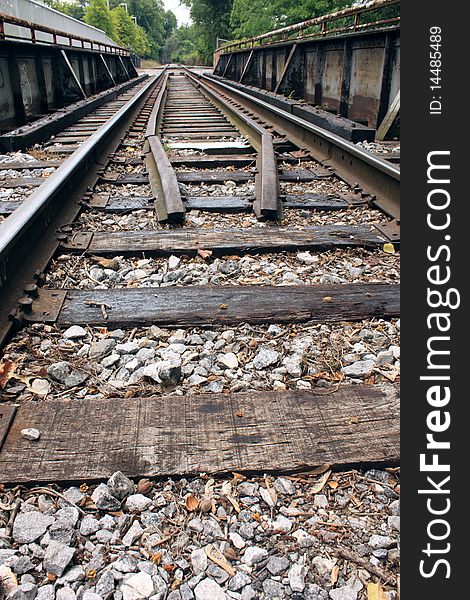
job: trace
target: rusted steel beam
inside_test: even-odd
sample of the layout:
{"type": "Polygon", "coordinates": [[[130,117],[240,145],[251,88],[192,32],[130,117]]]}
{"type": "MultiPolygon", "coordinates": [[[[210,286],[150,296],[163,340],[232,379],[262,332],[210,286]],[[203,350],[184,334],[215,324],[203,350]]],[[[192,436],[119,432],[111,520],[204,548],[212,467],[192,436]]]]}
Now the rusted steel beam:
{"type": "Polygon", "coordinates": [[[246,63],[241,74],[239,81],[239,83],[242,83],[247,73],[252,61],[254,54],[254,53],[252,50],[249,55],[246,63]]]}
{"type": "Polygon", "coordinates": [[[107,64],[105,59],[101,53],[99,55],[103,64],[105,68],[105,70],[113,86],[117,85],[112,74],[107,64]]]}
{"type": "Polygon", "coordinates": [[[35,43],[59,45],[65,45],[69,47],[73,47],[73,41],[79,42],[83,49],[85,43],[90,44],[90,50],[94,50],[94,45],[98,46],[97,51],[101,52],[103,47],[106,52],[121,55],[130,56],[130,51],[120,46],[107,44],[102,42],[74,34],[66,32],[35,23],[10,15],[0,13],[0,41],[8,39],[17,40],[26,42],[25,38],[5,33],[4,24],[6,23],[30,30],[31,39],[31,43],[35,43]],[[52,35],[52,42],[44,40],[38,41],[36,37],[36,32],[40,32],[52,35]],[[57,37],[65,38],[68,40],[68,44],[58,44],[57,37]]]}
{"type": "Polygon", "coordinates": [[[222,77],[226,77],[225,76],[229,67],[231,63],[233,58],[233,53],[229,58],[225,67],[222,74],[222,77]]]}
{"type": "Polygon", "coordinates": [[[297,44],[294,44],[291,49],[289,55],[283,68],[282,72],[274,90],[274,93],[278,93],[282,84],[283,83],[294,56],[297,50],[298,46],[297,44]]]}
{"type": "Polygon", "coordinates": [[[249,109],[258,114],[261,118],[275,127],[278,132],[284,132],[292,142],[303,148],[307,148],[314,158],[324,165],[333,167],[337,175],[353,186],[357,185],[370,195],[370,201],[385,213],[400,221],[400,169],[384,160],[377,157],[367,152],[334,134],[319,127],[301,118],[246,93],[232,85],[219,81],[204,74],[200,76],[201,81],[210,81],[220,92],[225,94],[235,102],[242,103],[249,109]]]}
{"type": "Polygon", "coordinates": [[[75,71],[65,51],[66,50],[61,49],[61,54],[73,79],[83,98],[86,99],[87,96],[75,71]]]}
{"type": "Polygon", "coordinates": [[[265,133],[261,135],[261,150],[258,154],[257,163],[258,172],[255,177],[255,200],[253,204],[253,209],[256,215],[274,219],[280,218],[282,211],[282,204],[279,197],[279,179],[277,166],[277,162],[274,149],[272,135],[265,133]]]}
{"type": "Polygon", "coordinates": [[[248,137],[258,153],[257,163],[258,173],[256,180],[254,210],[258,218],[262,216],[271,219],[278,219],[282,213],[282,204],[279,197],[279,179],[277,171],[277,163],[273,146],[272,136],[265,128],[255,121],[217,91],[215,87],[207,80],[203,82],[188,71],[188,77],[204,92],[221,107],[231,121],[248,137]]]}
{"type": "Polygon", "coordinates": [[[150,184],[155,201],[154,205],[158,220],[161,222],[169,221],[175,223],[184,221],[185,210],[181,196],[175,170],[173,169],[160,140],[157,136],[147,136],[148,148],[145,159],[150,184]]]}

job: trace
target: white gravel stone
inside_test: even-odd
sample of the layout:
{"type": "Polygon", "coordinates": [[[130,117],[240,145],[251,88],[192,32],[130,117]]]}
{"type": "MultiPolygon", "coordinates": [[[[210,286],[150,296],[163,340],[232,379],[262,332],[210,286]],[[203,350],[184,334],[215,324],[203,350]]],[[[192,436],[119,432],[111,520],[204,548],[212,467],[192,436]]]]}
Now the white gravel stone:
{"type": "Polygon", "coordinates": [[[291,530],[293,525],[291,520],[282,515],[278,515],[275,520],[271,522],[271,527],[273,531],[278,532],[287,533],[291,530]]]}
{"type": "Polygon", "coordinates": [[[358,593],[362,590],[363,586],[362,582],[358,578],[353,576],[348,582],[347,585],[336,588],[330,591],[329,593],[331,600],[357,600],[358,593]]]}
{"type": "Polygon", "coordinates": [[[54,600],[55,598],[55,593],[54,586],[49,584],[48,585],[44,585],[40,587],[39,586],[38,592],[36,598],[36,600],[54,600]]]}
{"type": "Polygon", "coordinates": [[[374,550],[381,549],[387,549],[391,548],[396,545],[397,541],[388,536],[377,535],[375,534],[369,537],[368,546],[374,550]]]}
{"type": "Polygon", "coordinates": [[[208,566],[208,558],[206,553],[203,548],[199,548],[192,551],[190,561],[191,559],[191,565],[195,575],[205,572],[208,566]]]}
{"type": "Polygon", "coordinates": [[[97,508],[101,510],[107,510],[114,511],[119,509],[121,505],[119,500],[114,496],[112,495],[111,491],[106,484],[100,484],[94,491],[91,497],[97,508]]]}
{"type": "Polygon", "coordinates": [[[39,439],[41,435],[40,431],[34,428],[26,428],[21,430],[21,436],[25,439],[29,441],[35,441],[39,439]]]}
{"type": "Polygon", "coordinates": [[[121,585],[120,589],[123,596],[123,600],[140,600],[151,597],[154,592],[154,587],[152,578],[148,573],[140,572],[131,576],[121,585]]]}
{"type": "Polygon", "coordinates": [[[8,595],[8,600],[34,600],[37,595],[38,589],[36,585],[32,583],[24,583],[20,585],[15,590],[8,595]]]}
{"type": "Polygon", "coordinates": [[[143,534],[144,530],[141,526],[138,521],[135,521],[122,539],[123,546],[129,547],[133,545],[143,534]]]}
{"type": "Polygon", "coordinates": [[[142,512],[148,508],[152,504],[152,500],[142,494],[135,494],[128,497],[125,503],[126,508],[131,512],[138,513],[142,512]]]}
{"type": "Polygon", "coordinates": [[[123,500],[127,496],[133,493],[134,489],[134,483],[120,471],[117,471],[108,479],[107,484],[108,488],[113,496],[119,500],[123,500]]]}
{"type": "Polygon", "coordinates": [[[299,564],[294,564],[291,568],[288,573],[289,584],[293,592],[302,592],[305,588],[305,578],[306,570],[304,566],[299,564]]]}
{"type": "Polygon", "coordinates": [[[229,534],[229,538],[235,548],[239,549],[243,549],[246,545],[246,543],[244,539],[236,532],[230,532],[229,534]]]}
{"type": "Polygon", "coordinates": [[[290,480],[286,478],[280,478],[275,479],[273,487],[276,491],[281,494],[293,495],[296,493],[296,489],[294,483],[290,480]]]}
{"type": "Polygon", "coordinates": [[[269,560],[266,566],[267,570],[272,574],[270,575],[276,576],[280,575],[285,572],[289,568],[290,564],[289,560],[286,557],[272,556],[269,560]]]}
{"type": "Polygon", "coordinates": [[[195,599],[198,600],[227,600],[228,598],[227,594],[223,590],[214,580],[207,578],[199,582],[194,589],[195,599]]]}
{"type": "Polygon", "coordinates": [[[362,361],[357,361],[343,368],[342,370],[346,375],[354,377],[364,377],[369,376],[372,372],[375,366],[375,362],[372,360],[360,360],[362,361]]]}
{"type": "Polygon", "coordinates": [[[253,360],[253,364],[256,369],[259,370],[263,369],[271,365],[276,363],[279,359],[279,353],[271,348],[265,347],[259,350],[257,354],[253,360]]]}
{"type": "Polygon", "coordinates": [[[219,358],[218,361],[220,363],[227,367],[229,369],[237,369],[239,364],[238,361],[237,356],[232,352],[228,352],[219,358]]]}
{"type": "Polygon", "coordinates": [[[33,542],[43,535],[51,524],[55,522],[55,518],[50,515],[46,515],[37,511],[30,511],[32,512],[19,513],[16,517],[13,527],[12,535],[15,542],[22,544],[28,544],[33,542]]]}
{"type": "Polygon", "coordinates": [[[57,541],[51,541],[46,550],[44,557],[43,565],[46,572],[55,574],[59,577],[61,576],[72,559],[75,549],[57,541]]]}
{"type": "Polygon", "coordinates": [[[319,555],[313,558],[312,563],[318,573],[321,577],[329,577],[333,568],[336,564],[337,558],[329,559],[319,555]]]}
{"type": "Polygon", "coordinates": [[[63,337],[71,340],[83,338],[87,336],[87,332],[83,327],[79,326],[71,326],[63,333],[63,337]]]}
{"type": "Polygon", "coordinates": [[[242,559],[243,562],[249,566],[252,566],[260,562],[265,559],[268,555],[267,549],[255,546],[251,546],[246,549],[242,559]]]}

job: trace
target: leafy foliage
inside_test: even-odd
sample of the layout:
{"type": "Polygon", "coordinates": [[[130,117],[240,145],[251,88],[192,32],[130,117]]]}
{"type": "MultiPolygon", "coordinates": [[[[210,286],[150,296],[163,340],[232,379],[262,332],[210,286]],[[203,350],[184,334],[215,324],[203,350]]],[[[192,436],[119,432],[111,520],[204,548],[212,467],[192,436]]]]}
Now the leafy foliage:
{"type": "Polygon", "coordinates": [[[110,11],[112,17],[116,34],[115,40],[121,45],[128,48],[132,48],[138,55],[143,56],[148,55],[150,51],[150,42],[143,29],[135,23],[124,7],[119,6],[110,11]]]}
{"type": "Polygon", "coordinates": [[[230,17],[230,24],[234,39],[255,36],[279,28],[333,12],[351,5],[351,0],[298,0],[294,2],[290,0],[272,0],[268,3],[264,0],[233,0],[233,4],[230,17]]]}
{"type": "Polygon", "coordinates": [[[231,38],[230,17],[233,0],[183,0],[183,3],[190,7],[190,12],[192,20],[194,24],[195,40],[195,49],[205,63],[210,64],[212,61],[212,54],[216,46],[217,37],[226,38],[231,38]]]}
{"type": "Polygon", "coordinates": [[[197,43],[197,36],[194,24],[187,26],[183,25],[176,29],[166,41],[165,45],[162,51],[162,62],[186,64],[190,65],[201,64],[202,58],[196,49],[197,43]]]}
{"type": "Polygon", "coordinates": [[[85,11],[84,17],[84,21],[88,24],[103,30],[107,35],[113,39],[116,39],[115,25],[110,11],[105,0],[91,0],[85,11]]]}

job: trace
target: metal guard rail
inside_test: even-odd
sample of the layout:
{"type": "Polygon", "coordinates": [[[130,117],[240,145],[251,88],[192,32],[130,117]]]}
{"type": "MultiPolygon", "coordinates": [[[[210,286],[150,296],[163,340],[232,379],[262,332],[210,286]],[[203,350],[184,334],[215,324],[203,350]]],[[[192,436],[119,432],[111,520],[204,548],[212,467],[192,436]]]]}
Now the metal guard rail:
{"type": "Polygon", "coordinates": [[[29,29],[31,38],[29,43],[38,44],[47,44],[63,46],[71,48],[78,48],[124,56],[131,56],[130,51],[116,45],[115,46],[87,38],[78,35],[65,32],[27,21],[13,16],[0,13],[0,41],[17,40],[28,43],[28,39],[10,34],[5,33],[4,23],[6,23],[17,26],[22,28],[29,29]],[[36,32],[46,33],[52,36],[52,40],[38,40],[36,36],[36,32]],[[68,40],[68,43],[61,43],[57,38],[64,38],[68,40]],[[80,45],[74,45],[73,42],[78,42],[80,45]]]}
{"type": "Polygon", "coordinates": [[[349,8],[288,26],[247,39],[230,43],[220,47],[214,52],[217,55],[254,47],[298,38],[304,39],[362,31],[379,28],[385,26],[400,25],[400,16],[383,17],[367,22],[361,22],[362,15],[375,11],[385,11],[389,8],[400,4],[400,0],[373,0],[361,6],[349,8]],[[354,16],[354,23],[337,27],[329,30],[328,25],[334,22],[354,16]],[[304,33],[312,27],[318,27],[317,31],[310,33],[304,33]],[[298,35],[291,36],[294,32],[298,35]],[[274,39],[280,35],[280,39],[274,39]]]}

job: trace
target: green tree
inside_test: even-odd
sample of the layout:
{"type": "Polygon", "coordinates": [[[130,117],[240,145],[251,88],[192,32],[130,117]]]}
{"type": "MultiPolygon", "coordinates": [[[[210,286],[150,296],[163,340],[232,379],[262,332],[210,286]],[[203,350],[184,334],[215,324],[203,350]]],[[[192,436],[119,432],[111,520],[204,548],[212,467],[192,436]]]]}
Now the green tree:
{"type": "Polygon", "coordinates": [[[182,0],[184,4],[190,7],[190,12],[192,20],[194,24],[196,39],[195,44],[196,50],[206,64],[212,63],[212,54],[216,46],[217,37],[226,38],[231,38],[230,17],[233,0],[182,0]]]}
{"type": "Polygon", "coordinates": [[[76,0],[71,2],[64,0],[44,0],[45,4],[58,11],[79,20],[83,21],[87,2],[86,0],[76,0]]]}
{"type": "MultiPolygon", "coordinates": [[[[164,46],[166,37],[165,24],[169,17],[165,14],[172,11],[165,11],[162,0],[127,0],[126,3],[129,14],[135,17],[139,26],[146,32],[150,45],[150,54],[152,58],[159,60],[162,47],[164,46]]],[[[111,9],[121,5],[122,0],[110,0],[111,9]]]]}
{"type": "Polygon", "coordinates": [[[196,33],[194,25],[183,25],[174,30],[172,35],[168,38],[162,51],[162,62],[167,63],[175,63],[192,65],[197,64],[201,64],[202,60],[196,49],[196,33]]]}
{"type": "Polygon", "coordinates": [[[117,38],[113,20],[110,9],[108,8],[106,0],[91,0],[85,11],[84,20],[86,23],[102,30],[110,37],[113,39],[117,38]]]}
{"type": "Polygon", "coordinates": [[[147,56],[150,51],[150,43],[143,29],[136,24],[123,6],[119,6],[110,11],[114,25],[114,29],[116,33],[116,41],[124,47],[131,49],[140,56],[147,56]]]}
{"type": "Polygon", "coordinates": [[[282,27],[297,23],[336,11],[351,5],[352,0],[298,0],[294,2],[290,0],[272,0],[268,3],[264,0],[233,0],[233,4],[230,17],[230,25],[235,39],[254,36],[282,27]]]}

